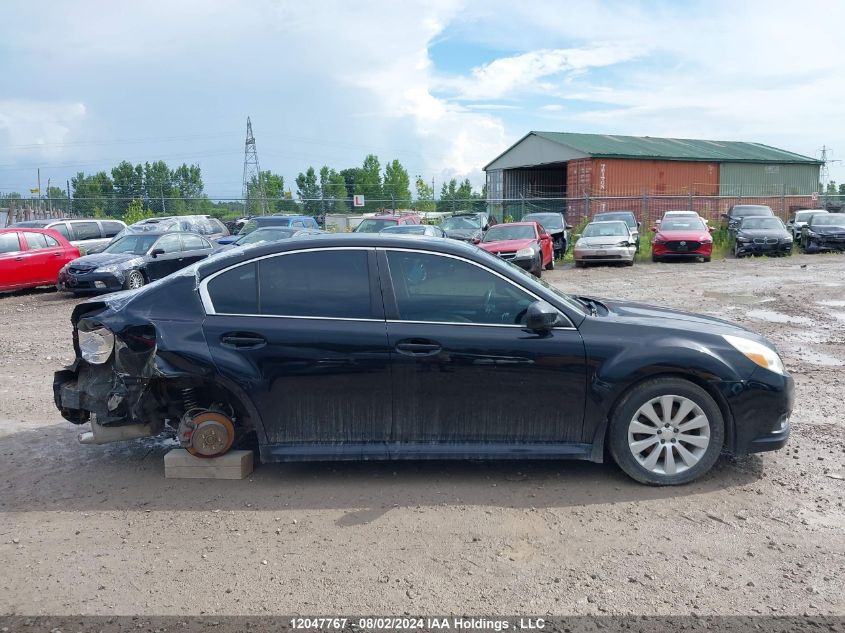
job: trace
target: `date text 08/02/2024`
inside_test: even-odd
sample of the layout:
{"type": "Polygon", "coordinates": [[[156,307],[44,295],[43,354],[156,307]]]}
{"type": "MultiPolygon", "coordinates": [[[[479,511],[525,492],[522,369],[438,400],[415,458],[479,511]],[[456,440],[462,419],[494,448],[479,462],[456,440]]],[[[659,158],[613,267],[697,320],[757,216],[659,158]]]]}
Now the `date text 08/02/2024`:
{"type": "Polygon", "coordinates": [[[350,626],[361,630],[386,631],[421,630],[493,631],[498,632],[508,630],[543,630],[546,622],[541,618],[520,617],[512,619],[504,618],[438,617],[365,617],[356,619],[337,617],[299,617],[290,619],[289,624],[293,630],[342,630],[350,626]]]}

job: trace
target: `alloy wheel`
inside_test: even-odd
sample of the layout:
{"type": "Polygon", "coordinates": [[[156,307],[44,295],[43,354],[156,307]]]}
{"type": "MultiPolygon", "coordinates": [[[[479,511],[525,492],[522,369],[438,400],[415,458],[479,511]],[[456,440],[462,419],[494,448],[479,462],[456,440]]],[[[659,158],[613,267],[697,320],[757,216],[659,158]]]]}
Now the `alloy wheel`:
{"type": "Polygon", "coordinates": [[[142,275],[137,271],[132,271],[129,275],[127,284],[129,289],[138,289],[144,285],[144,280],[142,275]]]}
{"type": "Polygon", "coordinates": [[[675,475],[683,472],[696,465],[705,454],[710,443],[710,422],[701,407],[689,398],[677,395],[662,395],[646,402],[635,413],[628,426],[628,445],[632,454],[642,467],[653,473],[664,475],[675,475]]]}

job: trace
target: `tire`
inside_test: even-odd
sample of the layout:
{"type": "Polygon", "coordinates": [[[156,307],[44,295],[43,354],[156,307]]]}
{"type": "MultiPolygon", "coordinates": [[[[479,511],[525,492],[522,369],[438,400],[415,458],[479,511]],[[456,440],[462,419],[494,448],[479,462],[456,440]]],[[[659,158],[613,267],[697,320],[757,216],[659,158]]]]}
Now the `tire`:
{"type": "Polygon", "coordinates": [[[707,257],[703,257],[702,259],[704,263],[707,263],[711,261],[711,257],[709,256],[705,256],[707,257]]]}
{"type": "Polygon", "coordinates": [[[586,264],[582,261],[577,260],[574,262],[576,268],[583,268],[585,265],[586,264]]]}
{"type": "Polygon", "coordinates": [[[656,263],[660,261],[660,258],[657,256],[653,254],[652,253],[651,260],[654,263],[656,263]]]}
{"type": "Polygon", "coordinates": [[[632,259],[629,261],[624,262],[624,265],[630,267],[634,265],[634,260],[632,259]]]}
{"type": "Polygon", "coordinates": [[[123,285],[124,289],[128,290],[137,289],[145,285],[146,281],[142,273],[136,270],[132,270],[127,275],[123,285]]]}
{"type": "Polygon", "coordinates": [[[637,385],[623,395],[614,407],[609,428],[608,447],[615,461],[625,473],[638,482],[651,485],[679,485],[688,483],[707,473],[717,461],[724,442],[724,421],[718,405],[704,389],[682,378],[666,377],[647,380],[637,385]],[[663,398],[669,398],[669,421],[673,426],[666,428],[662,408],[663,398]],[[689,410],[678,418],[681,406],[689,410]],[[644,410],[653,414],[655,423],[647,416],[644,410]],[[686,432],[674,430],[686,425],[686,432]]]}
{"type": "Polygon", "coordinates": [[[738,259],[742,258],[743,256],[738,251],[738,249],[735,245],[734,250],[734,257],[738,259]]]}
{"type": "Polygon", "coordinates": [[[555,269],[555,262],[554,253],[549,263],[545,266],[545,270],[550,271],[555,269]]]}

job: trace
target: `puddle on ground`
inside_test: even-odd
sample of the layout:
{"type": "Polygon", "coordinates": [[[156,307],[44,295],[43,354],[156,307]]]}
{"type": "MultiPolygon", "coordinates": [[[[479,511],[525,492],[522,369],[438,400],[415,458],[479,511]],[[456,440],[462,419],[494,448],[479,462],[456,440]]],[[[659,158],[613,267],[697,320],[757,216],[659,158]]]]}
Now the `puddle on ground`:
{"type": "Polygon", "coordinates": [[[822,300],[815,302],[820,305],[831,307],[845,307],[845,300],[822,300]]]}
{"type": "Polygon", "coordinates": [[[759,320],[773,323],[801,325],[809,325],[815,322],[811,319],[806,317],[792,316],[772,311],[759,309],[757,310],[751,310],[747,312],[747,316],[759,320]]]}
{"type": "Polygon", "coordinates": [[[752,295],[747,295],[724,292],[712,291],[704,291],[703,296],[724,301],[727,303],[747,305],[749,304],[762,303],[774,300],[773,298],[765,298],[752,295]]]}

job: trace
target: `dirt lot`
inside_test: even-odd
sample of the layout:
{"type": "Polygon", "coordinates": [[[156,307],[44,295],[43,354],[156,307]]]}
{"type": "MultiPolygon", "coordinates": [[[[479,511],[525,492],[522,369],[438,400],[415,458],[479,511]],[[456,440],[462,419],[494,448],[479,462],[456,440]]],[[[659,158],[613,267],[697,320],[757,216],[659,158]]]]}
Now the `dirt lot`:
{"type": "Polygon", "coordinates": [[[710,476],[696,484],[668,490],[632,484],[615,466],[575,462],[391,463],[266,465],[245,481],[164,480],[162,457],[168,446],[150,441],[100,447],[78,446],[75,427],[61,420],[52,404],[51,373],[71,356],[69,314],[73,301],[45,291],[0,296],[0,614],[111,614],[428,613],[845,614],[845,419],[845,256],[799,256],[778,260],[749,260],[554,271],[545,277],[567,290],[657,303],[723,316],[755,329],[777,343],[798,386],[792,439],[786,450],[738,460],[723,458],[710,476]]]}

